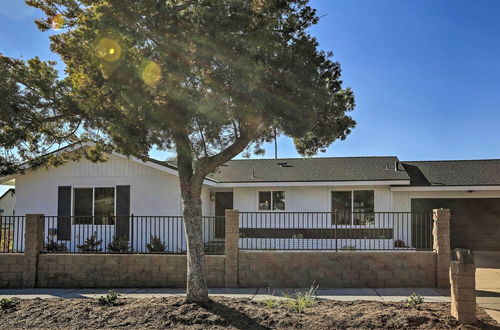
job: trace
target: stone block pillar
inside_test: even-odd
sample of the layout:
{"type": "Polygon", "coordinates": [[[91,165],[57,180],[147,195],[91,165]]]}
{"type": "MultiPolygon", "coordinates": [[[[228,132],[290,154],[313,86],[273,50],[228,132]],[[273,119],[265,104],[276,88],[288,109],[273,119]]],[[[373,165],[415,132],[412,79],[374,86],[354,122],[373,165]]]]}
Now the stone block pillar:
{"type": "Polygon", "coordinates": [[[226,210],[225,213],[225,288],[234,288],[238,287],[238,253],[239,231],[239,210],[226,210]]]}
{"type": "Polygon", "coordinates": [[[459,323],[466,324],[473,324],[477,322],[476,311],[475,271],[474,256],[470,250],[460,249],[455,249],[452,254],[452,259],[450,268],[451,296],[451,314],[457,319],[459,323]]]}
{"type": "Polygon", "coordinates": [[[450,284],[449,275],[450,262],[451,258],[450,243],[450,209],[433,209],[433,247],[437,256],[437,273],[436,280],[437,278],[436,288],[448,288],[450,284]]]}
{"type": "Polygon", "coordinates": [[[24,241],[25,245],[24,254],[24,261],[23,284],[23,288],[34,288],[36,284],[36,280],[38,260],[38,255],[43,251],[44,233],[44,217],[40,214],[27,214],[25,217],[25,233],[24,241]]]}

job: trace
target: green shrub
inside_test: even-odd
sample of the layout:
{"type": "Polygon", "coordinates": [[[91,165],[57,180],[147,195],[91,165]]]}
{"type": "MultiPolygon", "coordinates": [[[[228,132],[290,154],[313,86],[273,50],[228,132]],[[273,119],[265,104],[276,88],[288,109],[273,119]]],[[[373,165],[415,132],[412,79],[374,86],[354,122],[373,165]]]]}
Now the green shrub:
{"type": "Polygon", "coordinates": [[[394,247],[399,248],[406,248],[408,247],[403,240],[397,240],[395,241],[394,242],[394,247]]]}
{"type": "Polygon", "coordinates": [[[290,296],[284,294],[284,297],[289,298],[285,302],[287,307],[292,310],[298,313],[302,313],[305,308],[316,305],[317,301],[316,300],[316,292],[319,286],[312,285],[308,291],[298,291],[294,294],[290,296]]]}
{"type": "Polygon", "coordinates": [[[113,240],[107,247],[109,251],[115,252],[119,252],[123,253],[131,251],[130,250],[130,248],[128,240],[124,239],[118,238],[114,235],[113,240]]]}
{"type": "Polygon", "coordinates": [[[102,240],[98,240],[96,236],[98,234],[94,233],[95,234],[86,239],[84,244],[80,245],[77,245],[77,247],[80,251],[85,252],[100,252],[102,249],[100,247],[102,240]]]}
{"type": "Polygon", "coordinates": [[[48,243],[46,243],[45,248],[46,251],[49,252],[67,252],[68,250],[65,244],[63,243],[57,243],[57,242],[53,240],[48,238],[48,243]]]}
{"type": "Polygon", "coordinates": [[[158,253],[165,252],[167,248],[167,247],[166,243],[162,242],[160,238],[159,237],[155,235],[156,236],[151,236],[151,243],[147,243],[146,246],[146,247],[150,253],[158,253]]]}
{"type": "Polygon", "coordinates": [[[6,310],[15,308],[20,302],[20,300],[16,298],[3,298],[1,299],[0,300],[0,307],[2,310],[6,310]]]}
{"type": "Polygon", "coordinates": [[[118,301],[119,294],[114,291],[115,290],[110,290],[105,296],[101,296],[97,298],[96,299],[98,304],[102,306],[113,306],[117,304],[117,299],[118,301]]]}
{"type": "Polygon", "coordinates": [[[424,302],[424,298],[421,296],[414,293],[413,293],[405,300],[403,301],[405,302],[407,307],[413,308],[417,308],[418,306],[424,302]]]}

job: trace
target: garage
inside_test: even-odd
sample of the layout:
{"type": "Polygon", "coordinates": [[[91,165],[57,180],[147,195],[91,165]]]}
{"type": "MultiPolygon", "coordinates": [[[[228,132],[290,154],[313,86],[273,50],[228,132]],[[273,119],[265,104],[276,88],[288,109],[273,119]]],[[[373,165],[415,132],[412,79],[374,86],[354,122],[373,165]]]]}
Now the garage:
{"type": "Polygon", "coordinates": [[[411,206],[412,212],[430,212],[434,209],[441,208],[446,208],[451,210],[451,226],[450,230],[451,240],[451,248],[465,248],[480,251],[500,251],[500,198],[444,198],[420,199],[411,199],[411,206]]]}

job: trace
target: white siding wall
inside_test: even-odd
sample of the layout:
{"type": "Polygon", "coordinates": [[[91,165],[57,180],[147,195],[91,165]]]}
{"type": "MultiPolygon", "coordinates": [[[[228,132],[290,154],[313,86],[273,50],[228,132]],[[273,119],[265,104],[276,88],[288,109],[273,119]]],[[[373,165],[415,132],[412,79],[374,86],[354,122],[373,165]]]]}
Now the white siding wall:
{"type": "MultiPolygon", "coordinates": [[[[16,176],[16,189],[17,203],[16,214],[21,215],[29,213],[41,213],[47,215],[57,215],[58,186],[86,187],[101,186],[131,185],[131,213],[135,215],[180,215],[182,211],[180,191],[178,177],[117,156],[111,156],[107,162],[101,163],[93,163],[85,159],[75,162],[71,162],[59,167],[47,169],[41,169],[16,176]]],[[[207,189],[203,189],[202,194],[204,212],[209,215],[211,209],[207,189]]]]}
{"type": "Polygon", "coordinates": [[[15,193],[11,192],[13,191],[9,191],[0,199],[0,216],[10,216],[14,215],[14,213],[16,202],[16,198],[15,193]],[[2,209],[3,211],[2,213],[1,211],[2,209]]]}
{"type": "Polygon", "coordinates": [[[285,190],[286,206],[285,211],[292,212],[331,212],[331,190],[374,190],[375,208],[375,212],[388,212],[392,210],[392,195],[389,186],[337,186],[333,187],[273,187],[259,188],[255,187],[233,188],[234,200],[234,208],[244,212],[258,212],[257,201],[258,191],[271,190],[285,190]]]}

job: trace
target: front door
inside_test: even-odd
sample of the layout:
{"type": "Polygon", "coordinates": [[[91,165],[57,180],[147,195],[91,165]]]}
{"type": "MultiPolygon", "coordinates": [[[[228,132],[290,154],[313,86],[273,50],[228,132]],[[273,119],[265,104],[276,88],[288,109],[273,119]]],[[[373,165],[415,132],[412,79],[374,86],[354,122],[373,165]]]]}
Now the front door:
{"type": "MultiPolygon", "coordinates": [[[[225,209],[233,209],[233,192],[215,192],[215,217],[225,217],[225,209]]],[[[215,238],[225,238],[225,223],[224,218],[220,218],[221,220],[217,219],[215,229],[215,238]]]]}

